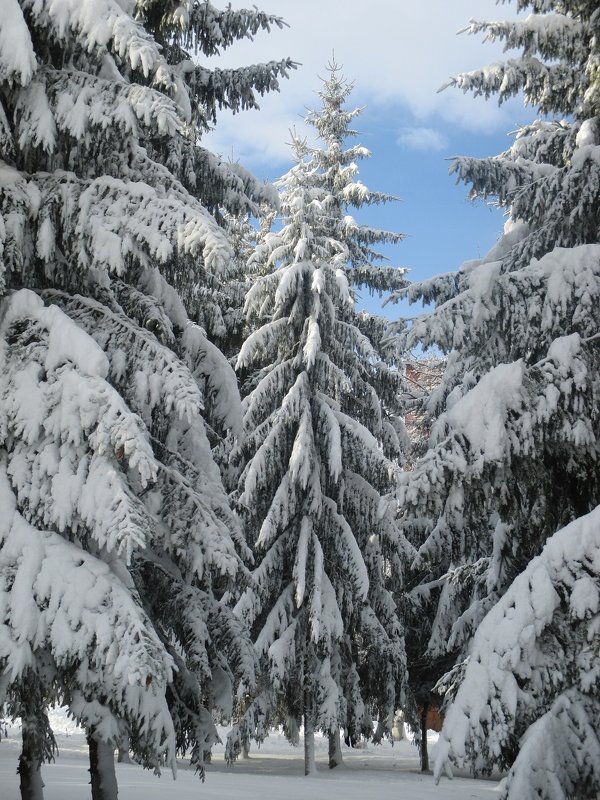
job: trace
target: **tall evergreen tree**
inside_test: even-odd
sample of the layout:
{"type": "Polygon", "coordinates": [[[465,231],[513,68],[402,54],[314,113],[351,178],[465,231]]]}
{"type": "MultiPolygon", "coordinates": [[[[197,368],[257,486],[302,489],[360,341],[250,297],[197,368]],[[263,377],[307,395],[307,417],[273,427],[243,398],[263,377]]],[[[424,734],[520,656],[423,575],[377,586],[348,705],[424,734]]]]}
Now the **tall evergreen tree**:
{"type": "MultiPolygon", "coordinates": [[[[362,147],[342,148],[355,113],[342,107],[349,89],[333,69],[322,90],[323,109],[309,114],[324,147],[311,149],[295,135],[293,169],[279,181],[283,227],[264,235],[252,260],[272,268],[249,291],[245,308],[256,328],[242,346],[237,363],[247,373],[242,442],[236,456],[240,461],[239,504],[248,542],[255,552],[254,584],[244,593],[236,609],[252,628],[267,689],[251,706],[246,715],[261,722],[268,713],[283,721],[292,740],[303,717],[306,773],[314,769],[313,731],[317,728],[332,735],[331,765],[339,761],[339,728],[343,725],[352,737],[373,736],[372,713],[380,720],[379,736],[388,731],[403,688],[404,670],[403,634],[389,586],[400,578],[405,545],[395,525],[393,491],[400,449],[399,371],[395,353],[380,350],[382,327],[357,313],[348,275],[355,269],[357,283],[376,282],[370,244],[400,237],[359,225],[347,214],[348,207],[383,199],[355,181],[355,158],[367,154],[362,147]]],[[[396,286],[405,281],[401,274],[392,275],[396,286]]]]}
{"type": "Polygon", "coordinates": [[[23,720],[23,753],[20,764],[22,798],[42,798],[40,763],[52,755],[53,741],[45,710],[50,702],[64,702],[89,733],[93,797],[117,797],[111,754],[125,740],[146,766],[174,765],[176,752],[190,750],[199,770],[216,734],[210,711],[230,712],[233,683],[254,681],[255,660],[250,641],[228,606],[226,591],[243,577],[244,544],[211,453],[211,433],[239,426],[239,397],[232,368],[196,324],[206,275],[227,271],[232,260],[231,242],[212,214],[222,208],[251,211],[265,199],[265,190],[243,168],[222,163],[198,144],[219,107],[248,108],[292,66],[289,60],[237,70],[207,70],[199,59],[282,21],[257,11],[218,10],[209,3],[142,0],[59,3],[6,0],[0,34],[0,490],[0,701],[23,720]]]}
{"type": "Polygon", "coordinates": [[[496,196],[509,216],[503,237],[484,259],[465,263],[457,273],[435,278],[411,289],[411,295],[436,303],[435,311],[417,321],[408,336],[411,343],[438,347],[449,354],[443,388],[438,397],[442,412],[434,425],[429,450],[403,484],[404,532],[420,549],[415,565],[432,584],[441,582],[429,646],[433,658],[448,651],[460,662],[445,684],[457,693],[445,721],[436,769],[438,776],[449,758],[483,771],[511,767],[503,798],[595,798],[600,787],[599,695],[597,670],[600,575],[598,553],[600,358],[598,331],[600,319],[599,171],[600,157],[597,3],[550,0],[519,0],[517,9],[534,11],[528,18],[504,23],[471,23],[470,29],[523,51],[520,56],[453,80],[457,87],[503,100],[523,90],[525,100],[539,110],[540,117],[519,131],[510,149],[495,158],[455,160],[453,170],[473,187],[473,196],[496,196]]]}

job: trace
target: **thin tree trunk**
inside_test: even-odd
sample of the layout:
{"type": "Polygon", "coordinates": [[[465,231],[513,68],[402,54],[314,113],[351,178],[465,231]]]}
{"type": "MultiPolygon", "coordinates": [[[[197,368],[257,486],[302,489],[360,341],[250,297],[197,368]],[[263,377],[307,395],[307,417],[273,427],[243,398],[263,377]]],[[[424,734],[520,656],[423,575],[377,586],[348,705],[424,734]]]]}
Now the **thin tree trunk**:
{"type": "Polygon", "coordinates": [[[304,694],[305,699],[304,708],[304,750],[305,772],[306,776],[317,773],[316,772],[314,733],[314,713],[312,693],[307,689],[304,694]]]}
{"type": "Polygon", "coordinates": [[[393,721],[392,732],[393,739],[396,741],[401,741],[407,738],[406,736],[404,722],[404,713],[400,710],[394,717],[393,721]]]}
{"type": "Polygon", "coordinates": [[[129,754],[129,738],[127,735],[119,745],[117,753],[117,763],[132,763],[129,754]]]}
{"type": "Polygon", "coordinates": [[[92,732],[87,737],[89,751],[92,800],[118,800],[118,789],[114,761],[114,747],[107,743],[96,739],[92,732]]]}
{"type": "Polygon", "coordinates": [[[343,763],[343,759],[341,747],[340,734],[340,730],[338,726],[334,731],[330,731],[328,735],[328,747],[329,769],[333,769],[343,763]]]}
{"type": "Polygon", "coordinates": [[[17,770],[20,777],[20,786],[21,800],[43,800],[43,789],[44,785],[41,774],[41,764],[39,756],[36,750],[36,737],[32,730],[34,723],[30,723],[27,719],[22,718],[22,750],[20,756],[17,770]]]}
{"type": "Polygon", "coordinates": [[[250,745],[249,741],[244,741],[242,744],[242,758],[245,759],[249,759],[250,757],[250,745]]]}
{"type": "Polygon", "coordinates": [[[429,764],[427,744],[427,714],[429,707],[429,702],[424,701],[421,712],[421,771],[425,772],[429,770],[429,764]]]}

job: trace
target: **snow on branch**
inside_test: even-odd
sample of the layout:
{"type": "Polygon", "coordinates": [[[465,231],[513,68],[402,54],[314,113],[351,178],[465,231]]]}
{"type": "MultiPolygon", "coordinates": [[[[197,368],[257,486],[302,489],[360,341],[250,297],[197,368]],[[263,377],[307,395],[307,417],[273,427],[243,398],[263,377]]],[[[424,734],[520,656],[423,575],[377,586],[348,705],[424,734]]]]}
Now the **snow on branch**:
{"type": "Polygon", "coordinates": [[[240,351],[236,364],[236,370],[251,365],[255,359],[262,358],[267,358],[281,346],[282,340],[288,338],[285,333],[289,330],[288,317],[283,317],[267,323],[257,330],[252,333],[244,342],[240,351]]]}
{"type": "Polygon", "coordinates": [[[0,393],[2,397],[2,425],[5,441],[10,434],[8,468],[21,502],[28,504],[33,492],[36,499],[34,507],[44,524],[57,526],[59,530],[87,527],[100,546],[123,553],[128,561],[134,549],[143,545],[153,525],[151,516],[132,491],[119,461],[136,472],[141,486],[146,487],[157,479],[157,466],[145,427],[140,418],[129,410],[121,397],[105,380],[109,362],[99,346],[56,306],[44,307],[41,298],[28,290],[20,290],[5,300],[3,325],[4,345],[0,351],[0,360],[3,365],[0,393]]]}
{"type": "Polygon", "coordinates": [[[158,189],[142,183],[103,176],[94,180],[80,195],[76,233],[86,244],[84,260],[89,267],[97,266],[120,275],[126,271],[127,255],[139,256],[141,247],[160,263],[165,263],[173,254],[176,249],[183,253],[202,258],[207,270],[218,272],[225,269],[231,257],[231,248],[225,234],[210,215],[197,203],[188,198],[186,203],[173,195],[165,197],[158,189]]]}
{"type": "MultiPolygon", "coordinates": [[[[111,351],[110,368],[111,380],[119,386],[123,394],[144,420],[149,421],[153,411],[160,405],[167,415],[174,411],[178,418],[190,422],[198,417],[200,411],[204,406],[203,396],[197,383],[184,363],[146,328],[136,324],[125,314],[117,310],[113,310],[93,299],[80,296],[70,296],[63,292],[48,289],[42,295],[62,307],[71,320],[83,329],[106,352],[111,351]]],[[[152,311],[152,315],[138,321],[149,328],[154,328],[157,319],[162,320],[161,308],[149,302],[139,304],[138,292],[131,298],[132,287],[117,282],[115,287],[117,295],[127,308],[126,299],[135,300],[134,314],[152,311]]]]}
{"type": "Polygon", "coordinates": [[[170,69],[161,53],[158,44],[144,28],[142,24],[131,17],[116,0],[65,0],[61,3],[50,0],[24,0],[23,7],[28,10],[35,6],[36,16],[44,21],[58,40],[63,42],[74,35],[82,49],[87,52],[98,51],[109,48],[130,66],[133,71],[139,70],[146,78],[151,77],[156,84],[169,88],[173,82],[170,69]]]}
{"type": "MultiPolygon", "coordinates": [[[[162,757],[174,766],[174,734],[165,698],[166,685],[172,678],[172,664],[145,613],[108,565],[55,533],[36,529],[19,514],[4,463],[0,467],[0,504],[3,510],[0,521],[0,660],[13,681],[34,664],[34,652],[47,648],[58,665],[65,667],[79,665],[73,674],[79,692],[87,696],[111,694],[114,712],[146,726],[146,735],[151,738],[156,762],[162,757]]],[[[110,713],[105,719],[107,727],[99,726],[98,735],[115,743],[110,713]]]]}
{"type": "Polygon", "coordinates": [[[37,66],[36,59],[29,30],[23,16],[23,12],[17,0],[8,0],[3,4],[2,13],[2,25],[0,29],[0,72],[6,75],[9,80],[14,80],[25,86],[30,80],[37,66]]]}
{"type": "Polygon", "coordinates": [[[482,95],[487,99],[493,95],[497,95],[501,103],[523,91],[525,101],[529,104],[537,106],[541,113],[561,112],[568,114],[573,112],[581,98],[578,76],[579,70],[577,66],[562,62],[550,64],[546,64],[534,57],[525,56],[521,58],[510,59],[503,63],[498,63],[482,69],[464,73],[451,80],[447,85],[456,87],[465,92],[471,92],[476,96],[482,95]]]}
{"type": "MultiPolygon", "coordinates": [[[[540,555],[532,560],[483,620],[474,637],[464,679],[447,713],[436,759],[435,773],[437,781],[450,760],[458,764],[468,761],[478,770],[505,766],[516,741],[534,718],[539,720],[528,732],[508,779],[510,784],[531,786],[539,769],[539,759],[529,759],[542,745],[546,747],[557,719],[564,719],[558,763],[575,785],[587,779],[584,773],[575,777],[567,757],[572,747],[598,750],[598,741],[590,726],[597,712],[595,697],[600,678],[597,659],[600,616],[600,592],[598,555],[600,551],[600,506],[560,530],[549,539],[540,555]]],[[[546,789],[543,797],[564,797],[546,789]]],[[[593,784],[600,785],[600,775],[594,770],[593,784]]]]}
{"type": "Polygon", "coordinates": [[[235,436],[239,433],[242,425],[238,384],[234,371],[225,357],[218,348],[209,341],[200,327],[190,322],[185,328],[182,339],[183,352],[192,372],[204,385],[204,396],[210,417],[216,421],[225,430],[230,430],[235,436]]]}
{"type": "Polygon", "coordinates": [[[561,13],[531,14],[523,20],[513,20],[506,22],[482,22],[471,20],[469,26],[462,31],[470,34],[485,33],[485,41],[494,41],[498,39],[504,41],[504,50],[519,49],[530,55],[537,53],[544,59],[553,60],[582,61],[586,55],[585,36],[587,25],[582,21],[561,13]]]}

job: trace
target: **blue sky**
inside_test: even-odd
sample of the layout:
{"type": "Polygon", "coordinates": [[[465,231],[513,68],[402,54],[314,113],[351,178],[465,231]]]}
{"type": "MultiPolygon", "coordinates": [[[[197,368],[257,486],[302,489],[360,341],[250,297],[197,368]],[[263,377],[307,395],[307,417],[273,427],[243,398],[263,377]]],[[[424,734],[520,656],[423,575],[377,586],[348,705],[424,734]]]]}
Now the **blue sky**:
{"type": "Polygon", "coordinates": [[[356,215],[362,221],[408,234],[405,241],[386,253],[392,263],[408,267],[413,280],[456,269],[464,260],[484,255],[502,230],[503,218],[499,210],[467,200],[467,188],[448,176],[449,157],[456,155],[494,155],[511,143],[507,133],[534,115],[517,100],[503,106],[453,90],[437,91],[452,75],[506,58],[499,43],[481,43],[481,36],[455,35],[472,19],[501,19],[516,15],[511,5],[497,4],[492,0],[353,0],[274,0],[259,7],[282,16],[290,27],[258,35],[255,41],[238,43],[213,63],[232,67],[290,56],[301,64],[289,80],[281,82],[281,91],[262,98],[261,110],[234,115],[221,114],[216,130],[205,139],[206,145],[225,156],[237,159],[261,178],[276,179],[290,167],[289,130],[293,125],[302,132],[305,109],[320,104],[316,93],[333,53],[345,76],[355,84],[349,105],[365,107],[355,126],[361,132],[357,140],[371,150],[372,158],[360,163],[360,178],[368,187],[401,197],[402,202],[356,215]]]}

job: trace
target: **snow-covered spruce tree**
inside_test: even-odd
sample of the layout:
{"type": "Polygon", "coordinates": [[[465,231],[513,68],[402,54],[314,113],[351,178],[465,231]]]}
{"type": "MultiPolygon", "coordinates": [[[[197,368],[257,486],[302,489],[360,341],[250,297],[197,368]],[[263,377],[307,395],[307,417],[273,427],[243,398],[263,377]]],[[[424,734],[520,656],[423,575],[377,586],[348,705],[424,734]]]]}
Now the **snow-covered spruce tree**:
{"type": "Polygon", "coordinates": [[[364,319],[357,313],[347,274],[352,270],[366,270],[361,282],[375,279],[365,243],[391,236],[356,225],[346,212],[355,197],[366,203],[370,195],[362,185],[353,183],[356,170],[342,144],[351,114],[340,106],[347,92],[334,72],[323,88],[323,111],[311,114],[325,147],[319,151],[294,136],[295,165],[280,181],[283,229],[263,236],[253,260],[271,266],[271,272],[258,280],[248,294],[246,309],[256,328],[242,346],[237,362],[246,377],[242,444],[237,454],[242,468],[238,502],[248,541],[255,554],[254,584],[244,594],[236,609],[252,628],[261,663],[265,693],[250,704],[249,715],[261,723],[268,713],[284,724],[292,740],[303,717],[306,772],[314,770],[313,736],[315,728],[331,734],[330,766],[340,762],[339,729],[344,726],[352,738],[373,735],[372,718],[379,719],[378,737],[390,730],[394,711],[402,694],[404,677],[403,633],[389,586],[401,580],[401,565],[407,548],[394,523],[395,503],[390,494],[396,479],[400,424],[399,393],[401,373],[390,354],[378,351],[380,328],[373,322],[374,342],[359,328],[364,319]],[[330,177],[335,169],[340,177],[335,184],[330,177]]]}
{"type": "Polygon", "coordinates": [[[208,54],[280,21],[256,11],[219,11],[208,3],[88,1],[74,4],[6,0],[0,34],[0,488],[0,701],[23,720],[22,797],[41,798],[40,763],[51,755],[53,742],[46,714],[48,703],[65,702],[89,733],[93,797],[116,797],[112,752],[124,740],[146,766],[173,765],[176,752],[190,749],[198,768],[216,733],[210,711],[229,712],[233,682],[253,683],[255,656],[242,626],[221,598],[242,574],[240,555],[245,549],[213,460],[201,409],[215,432],[239,425],[236,380],[225,359],[188,316],[197,312],[203,276],[226,269],[231,261],[230,242],[209,211],[217,207],[252,210],[265,199],[262,186],[240,167],[228,167],[198,146],[199,134],[221,106],[252,108],[256,94],[274,88],[290,62],[230,71],[209,71],[191,60],[190,53],[208,54]]]}
{"type": "Polygon", "coordinates": [[[523,50],[523,55],[454,80],[459,88],[504,99],[522,90],[527,102],[538,108],[541,117],[519,131],[509,151],[490,159],[457,159],[453,167],[461,179],[472,184],[474,196],[496,196],[509,215],[504,235],[484,260],[465,263],[457,273],[432,279],[411,290],[412,296],[435,302],[436,310],[414,323],[409,341],[438,347],[449,354],[444,383],[437,397],[442,412],[433,428],[429,451],[406,479],[401,497],[406,535],[421,548],[415,567],[431,588],[442,579],[429,647],[433,658],[447,650],[458,660],[470,655],[445,682],[454,689],[462,684],[446,717],[436,769],[438,776],[447,761],[468,762],[478,771],[511,766],[503,798],[595,798],[600,787],[598,637],[600,573],[595,532],[599,502],[600,316],[600,150],[597,3],[540,1],[516,4],[535,13],[525,19],[504,23],[472,23],[469,29],[523,50]]]}

